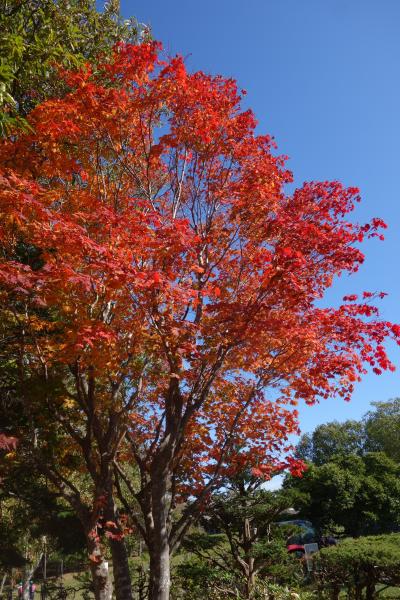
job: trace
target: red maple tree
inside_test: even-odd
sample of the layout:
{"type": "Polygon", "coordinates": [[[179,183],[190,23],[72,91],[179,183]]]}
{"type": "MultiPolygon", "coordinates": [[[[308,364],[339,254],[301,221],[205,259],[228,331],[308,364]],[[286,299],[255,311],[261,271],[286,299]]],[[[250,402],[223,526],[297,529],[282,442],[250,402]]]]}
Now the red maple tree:
{"type": "Polygon", "coordinates": [[[276,155],[271,137],[256,134],[254,113],[240,110],[241,97],[233,80],[187,71],[181,58],[161,61],[158,43],[137,45],[117,45],[112,59],[74,73],[61,73],[71,89],[65,98],[48,101],[34,109],[28,118],[34,133],[16,134],[0,150],[2,184],[0,197],[2,254],[0,270],[2,297],[24,328],[23,346],[31,369],[41,370],[45,378],[53,369],[64,370],[65,402],[53,401],[56,418],[83,455],[87,469],[96,482],[97,502],[113,492],[113,478],[130,486],[123,462],[132,458],[140,470],[141,490],[131,489],[143,512],[136,522],[146,540],[150,555],[152,600],[169,598],[169,557],[212,488],[228,470],[251,465],[257,474],[268,474],[277,462],[276,452],[287,444],[287,435],[298,427],[290,405],[336,396],[348,399],[368,363],[377,372],[393,368],[383,346],[386,337],[398,338],[400,328],[380,319],[368,293],[361,301],[351,295],[338,307],[322,308],[318,303],[337,274],[356,272],[364,257],[358,246],[365,237],[379,236],[384,223],[377,218],[362,226],[347,219],[359,198],[357,188],[345,188],[338,182],[307,183],[288,196],[284,186],[293,179],[282,157],[276,155]],[[40,266],[16,259],[16,247],[23,241],[40,250],[40,266]],[[172,524],[170,516],[176,501],[193,497],[180,519],[172,524]]]}

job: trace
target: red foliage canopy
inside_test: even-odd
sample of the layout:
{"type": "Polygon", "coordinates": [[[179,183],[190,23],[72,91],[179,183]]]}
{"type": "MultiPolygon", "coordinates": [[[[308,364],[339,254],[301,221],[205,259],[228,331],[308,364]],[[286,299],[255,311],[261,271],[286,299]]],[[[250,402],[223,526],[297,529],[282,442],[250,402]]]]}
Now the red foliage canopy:
{"type": "Polygon", "coordinates": [[[233,80],[187,71],[180,57],[162,62],[157,43],[116,46],[113,60],[72,73],[62,73],[71,89],[65,98],[46,101],[28,116],[34,133],[16,134],[0,148],[1,183],[0,203],[2,252],[0,271],[2,298],[16,306],[21,302],[28,308],[21,316],[34,341],[29,350],[39,365],[78,364],[80,373],[95,376],[97,383],[96,410],[101,414],[115,408],[129,409],[129,430],[136,458],[144,469],[168,445],[170,464],[179,462],[182,479],[195,478],[201,487],[216,465],[230,456],[230,468],[251,461],[260,472],[297,426],[295,414],[283,406],[336,396],[348,399],[368,363],[378,372],[393,368],[383,347],[386,337],[398,338],[399,329],[380,319],[369,297],[358,300],[350,295],[340,307],[323,308],[317,303],[338,273],[354,273],[365,258],[357,246],[366,237],[377,236],[384,223],[377,218],[362,226],[347,219],[359,198],[357,188],[345,188],[338,182],[308,183],[288,196],[284,186],[292,179],[269,136],[256,135],[254,114],[240,109],[241,97],[233,80]],[[22,240],[41,250],[42,266],[34,268],[15,259],[15,248],[22,240]]]}

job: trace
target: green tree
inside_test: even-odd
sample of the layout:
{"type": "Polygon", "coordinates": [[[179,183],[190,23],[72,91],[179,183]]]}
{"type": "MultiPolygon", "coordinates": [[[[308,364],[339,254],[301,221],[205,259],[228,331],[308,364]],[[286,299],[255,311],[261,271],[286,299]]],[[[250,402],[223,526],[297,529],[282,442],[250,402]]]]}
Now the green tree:
{"type": "Polygon", "coordinates": [[[352,536],[357,536],[373,533],[381,533],[393,531],[400,526],[400,465],[382,453],[367,453],[362,457],[357,455],[341,456],[336,455],[331,461],[320,466],[311,464],[302,479],[288,478],[284,483],[285,488],[299,490],[303,495],[302,514],[313,522],[315,526],[326,532],[334,532],[338,525],[343,528],[345,533],[352,536]]]}
{"type": "Polygon", "coordinates": [[[367,413],[364,419],[364,424],[366,435],[366,445],[368,450],[373,451],[381,451],[394,460],[400,463],[400,398],[396,398],[385,402],[379,402],[373,403],[374,410],[367,413]]]}
{"type": "Polygon", "coordinates": [[[395,461],[400,462],[400,399],[396,398],[383,402],[372,403],[374,409],[368,412],[361,421],[351,420],[342,422],[335,421],[320,425],[311,433],[304,434],[301,438],[296,451],[298,457],[318,465],[322,465],[328,462],[336,455],[345,456],[351,454],[362,455],[368,452],[383,452],[395,461]]]}
{"type": "Polygon", "coordinates": [[[205,565],[210,569],[210,576],[220,591],[228,589],[246,599],[255,597],[257,580],[261,580],[285,582],[292,579],[298,570],[298,563],[287,553],[285,540],[287,536],[286,528],[277,525],[283,512],[295,503],[298,495],[294,490],[289,493],[273,492],[262,489],[263,480],[247,474],[230,480],[229,489],[223,493],[215,494],[209,507],[202,521],[203,529],[191,534],[184,544],[185,548],[193,553],[198,558],[187,565],[192,578],[200,577],[205,565]]]}
{"type": "Polygon", "coordinates": [[[140,27],[135,19],[121,20],[119,13],[119,0],[112,0],[106,3],[103,13],[97,10],[95,0],[0,0],[0,133],[5,136],[15,124],[25,128],[27,124],[24,118],[34,105],[50,97],[56,97],[65,93],[65,87],[57,73],[56,64],[71,68],[77,67],[86,61],[93,61],[101,54],[108,53],[117,41],[136,41],[140,35],[146,35],[146,28],[140,31],[140,27]]]}
{"type": "Polygon", "coordinates": [[[313,463],[317,465],[321,465],[329,461],[336,455],[341,455],[345,456],[351,454],[359,455],[363,453],[365,445],[365,431],[363,423],[353,420],[348,420],[342,423],[335,421],[325,424],[320,425],[310,434],[304,434],[301,439],[297,447],[296,454],[298,457],[313,463]]]}

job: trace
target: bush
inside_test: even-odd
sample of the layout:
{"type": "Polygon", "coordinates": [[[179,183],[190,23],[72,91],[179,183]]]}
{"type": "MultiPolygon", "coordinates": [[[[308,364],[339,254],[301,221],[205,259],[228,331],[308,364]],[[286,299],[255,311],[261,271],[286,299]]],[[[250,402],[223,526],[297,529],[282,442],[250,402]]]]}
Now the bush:
{"type": "Polygon", "coordinates": [[[316,576],[320,590],[329,588],[331,600],[337,600],[342,586],[346,587],[350,596],[356,600],[363,598],[364,590],[366,600],[372,600],[377,597],[376,586],[380,584],[395,586],[400,585],[400,534],[388,534],[390,535],[369,536],[345,540],[337,546],[321,550],[314,558],[316,576]]]}

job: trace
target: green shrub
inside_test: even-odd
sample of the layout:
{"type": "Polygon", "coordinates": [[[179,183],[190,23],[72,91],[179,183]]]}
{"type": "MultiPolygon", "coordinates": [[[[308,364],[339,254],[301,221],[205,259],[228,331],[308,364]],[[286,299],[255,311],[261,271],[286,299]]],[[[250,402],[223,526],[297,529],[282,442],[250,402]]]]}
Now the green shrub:
{"type": "Polygon", "coordinates": [[[377,597],[376,586],[380,584],[395,586],[400,585],[400,533],[376,536],[367,536],[354,539],[346,539],[337,546],[321,550],[314,558],[315,573],[320,589],[329,589],[331,598],[335,600],[339,597],[341,587],[346,586],[349,596],[357,600],[364,597],[364,591],[366,600],[371,600],[377,597]]]}

